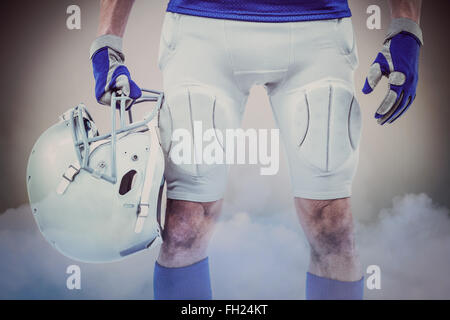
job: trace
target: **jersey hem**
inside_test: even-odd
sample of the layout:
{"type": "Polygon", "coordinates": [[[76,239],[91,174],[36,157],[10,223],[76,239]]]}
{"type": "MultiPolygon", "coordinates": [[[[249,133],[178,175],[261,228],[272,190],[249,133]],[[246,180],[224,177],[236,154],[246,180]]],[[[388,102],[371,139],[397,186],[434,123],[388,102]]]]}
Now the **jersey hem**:
{"type": "Polygon", "coordinates": [[[252,22],[295,22],[304,21],[325,20],[351,17],[351,11],[347,10],[329,13],[313,13],[309,14],[295,13],[289,13],[289,15],[285,15],[278,13],[268,14],[270,13],[260,13],[260,14],[244,12],[237,13],[229,12],[217,12],[197,10],[178,6],[173,6],[169,5],[167,8],[167,12],[190,15],[208,18],[232,20],[236,20],[252,22]]]}

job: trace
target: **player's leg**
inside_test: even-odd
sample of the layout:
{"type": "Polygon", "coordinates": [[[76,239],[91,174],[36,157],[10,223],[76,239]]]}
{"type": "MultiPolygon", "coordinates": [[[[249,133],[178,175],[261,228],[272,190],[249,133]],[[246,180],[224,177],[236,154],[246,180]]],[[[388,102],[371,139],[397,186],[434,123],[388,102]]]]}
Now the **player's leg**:
{"type": "Polygon", "coordinates": [[[203,203],[181,200],[168,199],[165,220],[163,235],[164,241],[158,259],[159,264],[171,268],[181,267],[193,264],[199,261],[204,260],[207,256],[207,245],[211,237],[214,225],[218,218],[221,211],[222,204],[222,200],[203,203]]]}
{"type": "Polygon", "coordinates": [[[354,240],[353,220],[351,211],[350,198],[345,198],[329,200],[318,200],[295,198],[295,203],[299,219],[310,245],[310,262],[306,282],[306,299],[349,299],[362,298],[363,285],[362,274],[359,259],[354,240]]]}
{"type": "Polygon", "coordinates": [[[155,266],[154,279],[154,285],[155,299],[212,299],[212,294],[209,271],[209,263],[207,255],[207,247],[213,231],[215,223],[220,213],[222,200],[202,203],[182,200],[168,199],[163,234],[163,243],[155,266]]]}
{"type": "Polygon", "coordinates": [[[225,164],[207,164],[203,158],[204,146],[214,144],[224,149],[224,143],[217,132],[240,126],[241,113],[246,97],[236,88],[228,68],[230,63],[224,47],[223,24],[219,19],[211,19],[167,13],[162,32],[159,64],[163,73],[165,100],[159,118],[161,143],[166,159],[165,177],[167,182],[168,203],[166,212],[162,246],[155,266],[154,281],[155,299],[212,299],[207,250],[208,244],[221,210],[222,200],[226,185],[227,171],[225,164]],[[206,140],[207,132],[212,133],[206,140]]]}
{"type": "Polygon", "coordinates": [[[307,279],[306,297],[310,299],[362,299],[362,278],[353,238],[353,224],[350,204],[351,186],[358,162],[358,149],[361,129],[360,108],[354,95],[353,80],[353,71],[357,63],[357,56],[350,19],[336,19],[332,20],[293,23],[292,53],[293,59],[286,81],[270,88],[269,93],[274,113],[287,151],[297,212],[310,245],[311,253],[311,261],[307,279]]]}

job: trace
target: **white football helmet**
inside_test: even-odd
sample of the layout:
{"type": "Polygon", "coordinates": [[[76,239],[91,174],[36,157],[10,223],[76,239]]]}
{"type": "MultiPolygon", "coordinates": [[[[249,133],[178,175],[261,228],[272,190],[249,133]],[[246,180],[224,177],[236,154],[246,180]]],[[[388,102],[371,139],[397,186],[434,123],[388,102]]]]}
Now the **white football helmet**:
{"type": "Polygon", "coordinates": [[[70,258],[85,262],[108,262],[118,260],[143,249],[150,247],[161,234],[159,214],[165,211],[164,157],[159,142],[156,116],[163,101],[163,93],[143,89],[145,95],[137,100],[130,102],[130,98],[113,94],[111,106],[119,106],[119,125],[116,129],[116,108],[111,107],[112,128],[110,133],[100,136],[92,118],[83,103],[69,110],[61,116],[59,122],[47,129],[39,138],[32,149],[27,168],[27,184],[29,199],[34,217],[44,237],[59,251],[70,258]],[[129,108],[133,104],[154,100],[156,106],[142,121],[133,122],[129,108]],[[125,119],[128,106],[129,122],[125,119]]]}

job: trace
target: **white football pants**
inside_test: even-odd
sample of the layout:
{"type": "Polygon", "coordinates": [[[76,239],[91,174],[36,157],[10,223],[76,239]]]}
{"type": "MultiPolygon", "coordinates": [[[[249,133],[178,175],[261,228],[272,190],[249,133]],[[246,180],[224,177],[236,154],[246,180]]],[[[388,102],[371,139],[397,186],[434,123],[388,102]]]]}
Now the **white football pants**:
{"type": "MultiPolygon", "coordinates": [[[[255,85],[264,85],[269,96],[274,116],[288,155],[293,193],[297,197],[313,199],[333,199],[351,196],[351,186],[358,162],[358,151],[361,129],[360,107],[355,97],[353,81],[353,72],[358,62],[356,46],[350,18],[290,23],[262,23],[215,19],[167,13],[162,30],[159,60],[159,66],[163,73],[165,98],[159,119],[162,146],[166,156],[165,176],[168,183],[168,198],[201,202],[215,201],[223,197],[226,185],[227,169],[226,164],[181,164],[173,162],[169,155],[174,145],[172,138],[177,129],[183,129],[193,134],[194,123],[201,121],[203,129],[221,130],[239,128],[250,88],[255,85]]],[[[192,146],[197,142],[192,138],[192,146]]]]}

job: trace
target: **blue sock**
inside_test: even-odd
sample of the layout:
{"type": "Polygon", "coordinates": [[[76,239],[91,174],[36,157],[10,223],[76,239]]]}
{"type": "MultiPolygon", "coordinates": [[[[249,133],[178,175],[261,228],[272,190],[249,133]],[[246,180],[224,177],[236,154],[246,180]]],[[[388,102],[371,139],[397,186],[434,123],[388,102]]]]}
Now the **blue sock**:
{"type": "Polygon", "coordinates": [[[361,278],[361,280],[349,282],[330,279],[321,277],[307,272],[306,283],[306,299],[309,300],[363,300],[364,284],[364,278],[361,278]]]}
{"type": "Polygon", "coordinates": [[[198,262],[188,266],[176,268],[169,268],[162,266],[156,262],[154,272],[154,279],[153,283],[154,287],[154,300],[212,300],[212,293],[210,279],[208,257],[198,262]]]}

